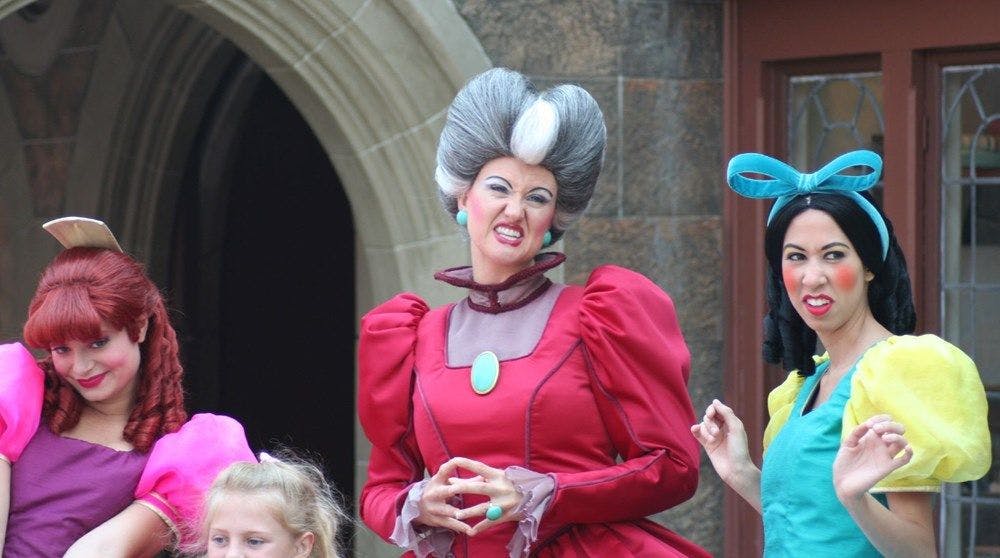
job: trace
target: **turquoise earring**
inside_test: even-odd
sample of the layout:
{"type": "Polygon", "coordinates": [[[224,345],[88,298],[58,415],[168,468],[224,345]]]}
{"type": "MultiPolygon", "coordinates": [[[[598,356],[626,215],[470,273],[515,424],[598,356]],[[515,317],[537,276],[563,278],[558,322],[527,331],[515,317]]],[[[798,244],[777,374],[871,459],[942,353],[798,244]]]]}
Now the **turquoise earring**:
{"type": "Polygon", "coordinates": [[[551,231],[546,231],[545,236],[544,234],[543,239],[542,248],[544,248],[550,246],[553,242],[552,234],[551,231]]]}
{"type": "Polygon", "coordinates": [[[463,227],[467,226],[468,220],[468,214],[466,210],[461,209],[456,212],[455,219],[458,224],[463,227]]]}

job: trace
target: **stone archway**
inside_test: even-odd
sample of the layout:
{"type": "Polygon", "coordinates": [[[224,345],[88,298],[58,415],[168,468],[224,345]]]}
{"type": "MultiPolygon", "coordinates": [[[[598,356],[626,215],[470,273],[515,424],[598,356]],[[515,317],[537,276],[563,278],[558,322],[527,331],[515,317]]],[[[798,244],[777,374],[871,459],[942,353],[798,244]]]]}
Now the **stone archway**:
{"type": "Polygon", "coordinates": [[[434,150],[447,105],[464,80],[491,65],[478,41],[448,1],[318,0],[292,3],[270,2],[167,0],[172,4],[213,27],[243,50],[277,82],[301,112],[325,148],[342,179],[356,217],[359,245],[359,306],[362,310],[398,291],[441,292],[425,271],[437,265],[452,265],[460,240],[438,207],[432,183],[434,150]]]}
{"type": "MultiPolygon", "coordinates": [[[[404,288],[434,294],[442,291],[427,277],[426,269],[455,263],[454,252],[460,245],[457,233],[439,211],[432,184],[434,149],[448,103],[467,78],[491,65],[480,44],[452,4],[445,0],[305,0],[298,2],[266,2],[187,0],[163,0],[209,26],[243,50],[274,79],[302,113],[338,170],[355,212],[361,259],[359,266],[359,306],[366,307],[404,288]]],[[[124,207],[137,208],[123,234],[140,253],[148,252],[156,231],[149,230],[150,204],[130,185],[118,185],[120,196],[111,202],[102,187],[72,193],[67,201],[67,210],[110,211],[124,207]]],[[[0,19],[29,4],[32,0],[0,0],[0,19]]],[[[198,52],[196,44],[191,44],[188,52],[198,52]]]]}
{"type": "MultiPolygon", "coordinates": [[[[318,0],[294,3],[268,2],[258,6],[235,0],[226,2],[174,1],[170,3],[209,25],[238,46],[269,74],[302,113],[334,164],[353,209],[358,244],[356,276],[358,315],[399,290],[412,290],[444,300],[444,290],[433,283],[427,270],[455,265],[455,254],[464,254],[461,240],[439,208],[432,182],[435,145],[449,102],[467,78],[491,65],[479,43],[449,1],[410,0],[399,2],[318,0]]],[[[395,555],[363,530],[359,530],[354,547],[358,556],[395,555]]],[[[354,453],[358,483],[365,478],[368,446],[359,431],[354,453]]]]}

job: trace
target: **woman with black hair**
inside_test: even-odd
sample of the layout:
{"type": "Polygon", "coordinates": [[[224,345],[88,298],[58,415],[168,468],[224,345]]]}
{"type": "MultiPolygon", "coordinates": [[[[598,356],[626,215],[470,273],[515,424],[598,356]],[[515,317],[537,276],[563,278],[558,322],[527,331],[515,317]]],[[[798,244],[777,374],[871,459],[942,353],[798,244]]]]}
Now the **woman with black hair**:
{"type": "Polygon", "coordinates": [[[768,219],[765,242],[769,273],[767,286],[769,310],[764,323],[763,353],[766,361],[783,365],[790,375],[767,398],[771,418],[764,435],[765,457],[760,470],[751,461],[742,423],[728,406],[714,400],[692,432],[704,447],[721,478],[763,515],[766,556],[914,556],[936,556],[931,495],[944,482],[958,482],[980,478],[990,466],[990,450],[984,389],[975,365],[960,349],[933,335],[913,336],[915,315],[906,263],[889,221],[865,191],[878,180],[882,160],[871,151],[856,151],[841,156],[814,174],[801,174],[785,164],[760,154],[741,154],[729,161],[729,186],[742,195],[755,198],[778,197],[768,219]],[[860,176],[839,174],[853,166],[868,166],[872,171],[860,176]],[[817,339],[822,342],[826,354],[814,357],[817,339]],[[743,173],[766,175],[772,179],[748,178],[743,173]]]}

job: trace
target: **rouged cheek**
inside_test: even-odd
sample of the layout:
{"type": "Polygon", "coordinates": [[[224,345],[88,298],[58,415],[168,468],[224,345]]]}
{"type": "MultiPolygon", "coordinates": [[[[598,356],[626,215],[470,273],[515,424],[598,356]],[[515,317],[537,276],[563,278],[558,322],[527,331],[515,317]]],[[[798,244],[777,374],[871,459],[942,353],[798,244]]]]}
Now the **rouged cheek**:
{"type": "Polygon", "coordinates": [[[538,214],[532,217],[532,235],[540,238],[551,229],[554,223],[555,214],[554,210],[545,214],[538,214]]]}
{"type": "Polygon", "coordinates": [[[466,210],[469,215],[477,218],[481,218],[483,214],[483,208],[480,202],[477,197],[472,196],[468,196],[466,203],[466,210]]]}
{"type": "Polygon", "coordinates": [[[547,225],[545,229],[546,231],[552,228],[554,224],[556,215],[554,204],[553,203],[552,209],[546,218],[547,225]]]}
{"type": "Polygon", "coordinates": [[[797,281],[796,283],[795,274],[793,270],[784,266],[782,269],[782,278],[783,282],[786,292],[791,293],[795,292],[797,281]]]}
{"type": "Polygon", "coordinates": [[[138,350],[124,350],[116,353],[107,352],[94,362],[94,366],[106,370],[113,370],[125,372],[138,370],[141,360],[141,356],[138,350]]]}
{"type": "Polygon", "coordinates": [[[849,291],[854,289],[860,279],[860,275],[859,271],[849,266],[839,266],[835,269],[833,281],[836,287],[840,290],[845,291],[849,291]]]}

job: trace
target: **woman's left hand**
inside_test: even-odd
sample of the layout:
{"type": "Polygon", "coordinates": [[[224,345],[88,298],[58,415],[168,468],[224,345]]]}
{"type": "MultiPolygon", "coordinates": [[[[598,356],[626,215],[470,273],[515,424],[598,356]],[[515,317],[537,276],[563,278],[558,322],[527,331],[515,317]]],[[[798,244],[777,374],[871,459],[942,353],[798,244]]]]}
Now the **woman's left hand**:
{"type": "Polygon", "coordinates": [[[876,415],[858,426],[843,440],[833,465],[833,481],[838,498],[844,503],[861,498],[876,484],[892,472],[909,463],[914,453],[903,435],[906,429],[900,424],[892,421],[889,415],[876,415]]]}
{"type": "Polygon", "coordinates": [[[517,521],[521,518],[515,513],[520,505],[523,496],[506,476],[503,470],[491,467],[481,462],[457,456],[448,462],[461,469],[476,473],[475,477],[466,479],[451,477],[448,482],[463,494],[477,494],[488,497],[489,501],[461,509],[456,515],[456,519],[462,520],[482,516],[483,520],[473,526],[469,536],[473,536],[494,526],[509,521],[517,521]],[[492,505],[500,506],[503,513],[498,519],[492,520],[485,517],[488,509],[492,505]]]}

